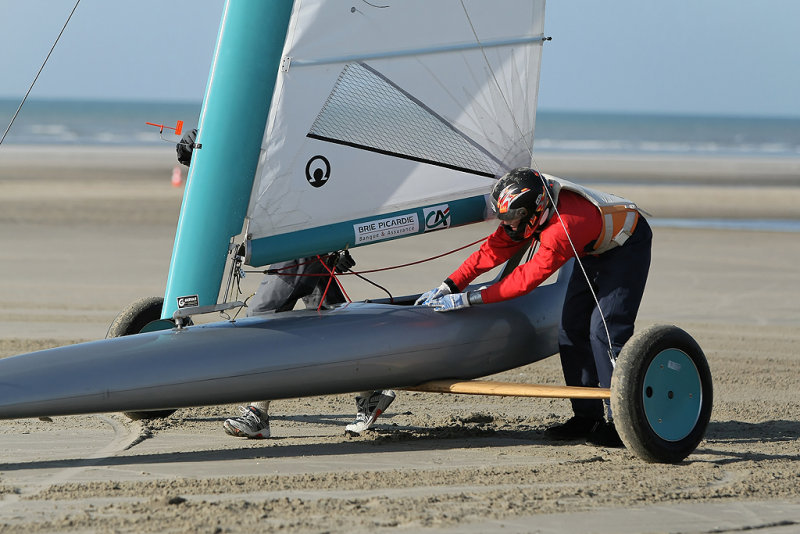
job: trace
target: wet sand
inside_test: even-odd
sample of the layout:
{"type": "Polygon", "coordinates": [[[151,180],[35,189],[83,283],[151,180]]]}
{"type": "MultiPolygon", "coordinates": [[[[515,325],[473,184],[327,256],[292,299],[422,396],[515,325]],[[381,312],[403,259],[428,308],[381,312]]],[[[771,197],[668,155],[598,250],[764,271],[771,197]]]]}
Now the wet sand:
{"type": "MultiPolygon", "coordinates": [[[[301,532],[433,531],[442,532],[700,532],[754,529],[774,533],[800,530],[800,305],[800,240],[797,233],[655,228],[651,273],[638,324],[674,323],[695,336],[708,358],[714,379],[715,405],[707,435],[694,454],[679,465],[648,465],[623,449],[606,449],[576,442],[556,443],[546,440],[543,429],[570,416],[569,401],[402,392],[372,431],[357,439],[344,436],[343,428],[355,411],[350,394],[274,402],[271,440],[237,440],[224,434],[220,423],[235,412],[235,405],[182,409],[163,421],[134,422],[117,413],[0,422],[0,529],[4,532],[243,532],[255,530],[301,532]]],[[[163,150],[38,150],[4,146],[0,150],[0,357],[103,337],[117,312],[138,297],[163,294],[182,191],[169,185],[175,154],[169,146],[163,150]]],[[[656,218],[744,218],[800,220],[800,167],[796,161],[651,158],[570,158],[550,154],[537,159],[541,170],[629,196],[656,218]]],[[[364,270],[424,258],[475,240],[493,230],[490,223],[354,250],[359,269],[364,270]]],[[[414,268],[376,274],[372,278],[397,296],[434,287],[458,264],[465,251],[414,268]]],[[[492,377],[530,383],[563,384],[557,357],[492,377]]],[[[350,277],[344,285],[353,300],[382,296],[377,289],[350,277]]],[[[253,291],[261,276],[251,273],[242,287],[253,291]]]]}

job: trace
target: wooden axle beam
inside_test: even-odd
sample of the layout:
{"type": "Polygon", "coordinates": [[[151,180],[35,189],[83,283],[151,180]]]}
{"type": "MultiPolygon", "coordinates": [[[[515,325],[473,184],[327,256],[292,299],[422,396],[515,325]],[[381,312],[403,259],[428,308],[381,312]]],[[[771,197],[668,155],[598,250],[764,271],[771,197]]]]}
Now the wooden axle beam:
{"type": "Polygon", "coordinates": [[[528,384],[475,380],[462,381],[454,380],[434,380],[412,387],[401,388],[410,391],[479,395],[511,396],[526,397],[553,398],[598,399],[610,399],[611,395],[610,388],[599,388],[528,384]]]}

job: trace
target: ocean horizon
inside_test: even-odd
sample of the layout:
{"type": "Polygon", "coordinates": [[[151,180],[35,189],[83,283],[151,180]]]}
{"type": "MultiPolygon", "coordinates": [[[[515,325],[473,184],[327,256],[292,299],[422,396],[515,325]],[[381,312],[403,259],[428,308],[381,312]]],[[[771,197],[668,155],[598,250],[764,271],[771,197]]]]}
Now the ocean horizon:
{"type": "MultiPolygon", "coordinates": [[[[800,157],[800,118],[752,117],[647,114],[538,110],[534,147],[535,152],[597,154],[604,153],[656,155],[689,155],[759,157],[800,157]]],[[[26,102],[4,142],[13,145],[158,146],[164,143],[158,128],[144,124],[150,122],[172,126],[179,120],[184,121],[184,130],[196,127],[201,107],[201,102],[143,102],[119,101],[39,100],[31,99],[26,102]]],[[[16,100],[0,98],[0,122],[4,131],[20,103],[16,100]]],[[[171,142],[177,139],[166,129],[163,137],[171,142]]]]}

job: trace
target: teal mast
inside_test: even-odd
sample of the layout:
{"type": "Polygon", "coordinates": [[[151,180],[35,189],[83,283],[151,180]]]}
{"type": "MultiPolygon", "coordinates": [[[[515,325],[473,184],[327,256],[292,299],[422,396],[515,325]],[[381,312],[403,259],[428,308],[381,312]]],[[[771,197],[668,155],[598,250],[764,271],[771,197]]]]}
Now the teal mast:
{"type": "Polygon", "coordinates": [[[292,7],[291,0],[228,0],[225,5],[199,122],[196,143],[200,146],[194,150],[176,234],[163,305],[162,318],[172,318],[180,297],[198,295],[200,306],[216,304],[225,268],[230,238],[241,232],[249,200],[292,7]]]}

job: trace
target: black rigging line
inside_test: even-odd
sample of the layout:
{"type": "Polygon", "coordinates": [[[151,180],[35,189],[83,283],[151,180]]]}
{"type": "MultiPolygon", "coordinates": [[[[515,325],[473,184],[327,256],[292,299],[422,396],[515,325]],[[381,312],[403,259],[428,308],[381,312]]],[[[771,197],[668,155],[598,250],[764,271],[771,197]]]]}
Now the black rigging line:
{"type": "MultiPolygon", "coordinates": [[[[573,251],[576,262],[580,268],[587,282],[591,294],[594,300],[604,327],[608,343],[608,352],[613,368],[616,364],[616,359],[613,352],[613,346],[606,319],[594,289],[570,235],[554,201],[553,197],[545,183],[544,191],[545,190],[573,251]]],[[[460,1],[461,5],[476,41],[479,45],[488,69],[491,74],[497,88],[509,112],[513,111],[499,83],[481,43],[469,13],[463,0],[460,1]]],[[[538,171],[538,165],[535,160],[532,149],[532,147],[527,147],[531,157],[531,167],[538,171]]],[[[524,139],[524,135],[512,112],[512,119],[517,130],[524,139]]],[[[544,38],[543,41],[551,40],[551,38],[544,38]]]]}
{"type": "Polygon", "coordinates": [[[0,145],[1,145],[9,132],[18,115],[22,108],[45,66],[66,28],[78,6],[81,0],[77,0],[73,8],[43,62],[18,107],[5,131],[0,139],[0,145]]]}

